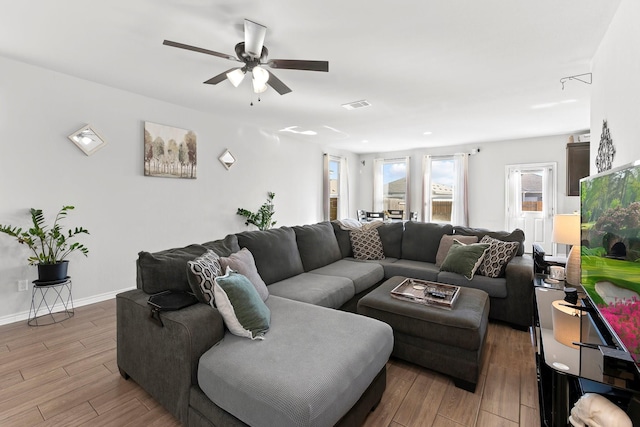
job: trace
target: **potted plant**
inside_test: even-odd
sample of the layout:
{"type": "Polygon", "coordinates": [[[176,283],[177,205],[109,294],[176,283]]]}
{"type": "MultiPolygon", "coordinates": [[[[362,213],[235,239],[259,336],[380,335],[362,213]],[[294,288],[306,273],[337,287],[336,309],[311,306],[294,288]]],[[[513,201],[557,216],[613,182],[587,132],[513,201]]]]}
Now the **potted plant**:
{"type": "Polygon", "coordinates": [[[80,234],[89,234],[88,230],[81,227],[76,227],[65,232],[60,223],[67,215],[68,211],[73,210],[75,206],[63,206],[56,216],[53,224],[49,227],[46,223],[43,213],[41,209],[30,209],[32,227],[24,230],[19,227],[8,225],[0,225],[0,232],[16,238],[18,243],[27,245],[34,255],[28,258],[29,265],[38,265],[38,280],[44,282],[62,280],[67,277],[68,262],[66,258],[71,252],[78,251],[87,256],[89,251],[84,245],[78,242],[70,242],[80,234]]]}
{"type": "Polygon", "coordinates": [[[236,214],[246,217],[245,225],[253,224],[260,230],[268,230],[276,224],[276,221],[271,221],[275,213],[273,200],[276,194],[272,192],[268,192],[268,199],[255,213],[239,207],[236,214]]]}

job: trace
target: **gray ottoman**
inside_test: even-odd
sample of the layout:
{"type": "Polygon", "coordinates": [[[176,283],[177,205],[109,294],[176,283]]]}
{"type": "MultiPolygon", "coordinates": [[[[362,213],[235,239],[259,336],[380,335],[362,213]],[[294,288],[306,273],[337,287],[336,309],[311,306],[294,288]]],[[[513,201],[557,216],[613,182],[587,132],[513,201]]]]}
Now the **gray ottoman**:
{"type": "Polygon", "coordinates": [[[393,329],[394,341],[393,356],[451,376],[456,386],[474,392],[478,379],[482,352],[487,330],[489,307],[489,298],[487,293],[481,290],[462,287],[452,310],[448,310],[400,300],[391,297],[389,292],[403,281],[405,277],[395,276],[386,281],[377,288],[359,300],[357,310],[359,314],[378,319],[390,325],[393,329]]]}

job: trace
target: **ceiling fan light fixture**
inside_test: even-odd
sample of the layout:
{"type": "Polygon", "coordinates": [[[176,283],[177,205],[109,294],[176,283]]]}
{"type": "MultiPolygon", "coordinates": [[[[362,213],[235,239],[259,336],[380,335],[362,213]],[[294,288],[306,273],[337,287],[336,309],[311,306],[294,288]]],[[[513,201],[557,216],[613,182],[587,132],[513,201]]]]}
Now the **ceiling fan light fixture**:
{"type": "Polygon", "coordinates": [[[228,79],[234,87],[238,87],[241,82],[243,81],[245,74],[245,72],[240,68],[238,68],[234,70],[226,74],[226,75],[228,79]]]}
{"type": "Polygon", "coordinates": [[[255,79],[255,76],[252,80],[254,93],[258,94],[261,93],[265,92],[267,88],[267,85],[265,81],[265,83],[261,83],[255,79]]]}
{"type": "Polygon", "coordinates": [[[256,81],[261,85],[262,85],[266,84],[269,79],[269,75],[268,71],[263,68],[259,66],[257,66],[253,68],[252,72],[254,81],[256,81]]]}

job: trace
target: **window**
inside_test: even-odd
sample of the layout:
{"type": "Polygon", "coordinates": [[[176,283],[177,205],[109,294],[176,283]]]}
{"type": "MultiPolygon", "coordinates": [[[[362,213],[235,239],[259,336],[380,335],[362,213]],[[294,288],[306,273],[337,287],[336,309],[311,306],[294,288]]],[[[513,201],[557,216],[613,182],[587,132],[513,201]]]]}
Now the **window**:
{"type": "Polygon", "coordinates": [[[324,154],[324,193],[323,197],[324,213],[325,220],[333,220],[347,218],[349,217],[348,209],[349,209],[348,187],[347,183],[348,171],[346,158],[332,156],[324,154]]]}
{"type": "Polygon", "coordinates": [[[409,157],[395,159],[376,159],[374,170],[374,211],[382,211],[386,212],[395,211],[404,219],[408,219],[408,211],[410,206],[409,199],[409,157]]]}
{"type": "Polygon", "coordinates": [[[449,223],[456,225],[468,226],[467,191],[467,154],[463,153],[450,156],[425,156],[424,163],[424,220],[428,222],[449,223]]]}
{"type": "Polygon", "coordinates": [[[340,163],[339,159],[334,158],[330,158],[329,161],[329,220],[334,220],[338,219],[338,209],[340,182],[340,163]]]}

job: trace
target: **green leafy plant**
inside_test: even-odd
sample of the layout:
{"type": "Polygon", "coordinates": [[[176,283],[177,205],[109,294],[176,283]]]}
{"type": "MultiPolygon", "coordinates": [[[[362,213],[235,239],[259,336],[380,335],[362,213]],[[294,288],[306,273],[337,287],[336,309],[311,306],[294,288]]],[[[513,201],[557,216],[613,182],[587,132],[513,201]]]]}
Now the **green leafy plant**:
{"type": "Polygon", "coordinates": [[[71,252],[78,251],[87,256],[89,251],[86,247],[78,242],[69,242],[80,234],[89,234],[88,230],[81,227],[70,229],[65,233],[62,228],[60,221],[66,217],[69,210],[73,210],[75,206],[63,206],[56,216],[54,221],[50,228],[46,223],[42,210],[30,208],[30,212],[33,226],[31,228],[24,230],[22,228],[8,225],[0,225],[0,232],[4,233],[17,239],[18,243],[27,245],[34,255],[28,258],[29,264],[33,265],[38,264],[55,264],[64,260],[71,252]]]}
{"type": "Polygon", "coordinates": [[[271,221],[275,213],[273,200],[275,196],[275,193],[269,191],[267,200],[255,213],[242,208],[238,208],[237,215],[240,215],[246,218],[245,225],[253,224],[260,230],[268,230],[276,224],[276,221],[271,221]]]}

